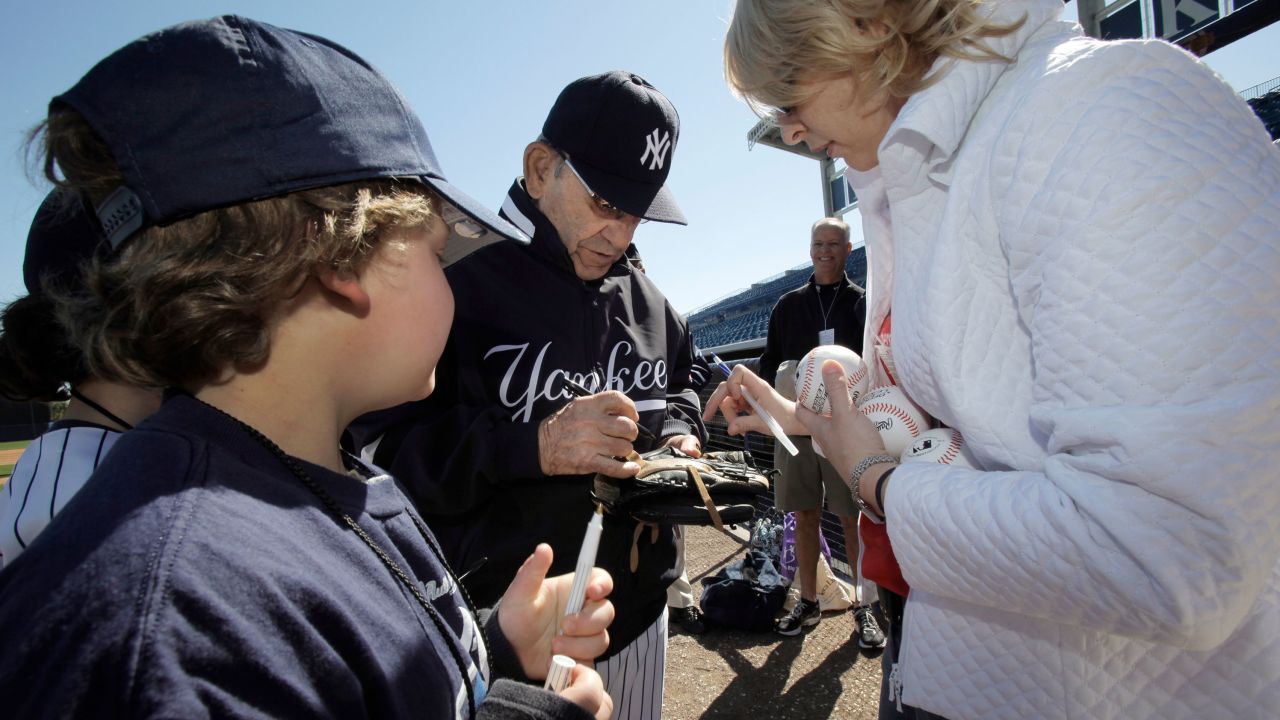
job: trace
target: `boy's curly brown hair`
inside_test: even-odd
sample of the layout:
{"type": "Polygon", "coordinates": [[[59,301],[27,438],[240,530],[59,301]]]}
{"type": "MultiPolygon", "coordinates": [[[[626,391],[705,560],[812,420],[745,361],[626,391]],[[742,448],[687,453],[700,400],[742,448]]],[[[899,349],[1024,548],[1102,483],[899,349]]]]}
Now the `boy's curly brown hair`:
{"type": "MultiPolygon", "coordinates": [[[[209,210],[162,227],[148,227],[131,237],[113,257],[93,260],[85,272],[88,292],[57,295],[58,315],[93,375],[143,386],[190,388],[219,379],[230,370],[245,371],[262,365],[269,355],[272,324],[283,302],[299,293],[318,267],[360,273],[391,230],[415,229],[439,221],[439,200],[424,184],[381,178],[321,188],[209,210]]],[[[105,144],[78,114],[67,108],[56,110],[33,136],[44,138],[44,174],[54,183],[84,193],[96,204],[125,182],[105,144]]]]}

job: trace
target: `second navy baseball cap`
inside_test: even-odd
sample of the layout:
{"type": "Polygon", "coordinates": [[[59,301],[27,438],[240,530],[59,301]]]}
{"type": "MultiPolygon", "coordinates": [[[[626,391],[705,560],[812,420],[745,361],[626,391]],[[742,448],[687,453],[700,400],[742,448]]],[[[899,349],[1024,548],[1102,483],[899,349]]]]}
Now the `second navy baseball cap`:
{"type": "Polygon", "coordinates": [[[526,235],[447,182],[423,126],[395,87],[360,57],[330,40],[232,15],[176,25],[138,39],[102,60],[68,91],[52,99],[50,110],[66,105],[79,113],[108,145],[126,183],[96,208],[105,235],[114,248],[145,226],[165,224],[212,209],[314,188],[380,178],[412,178],[428,185],[446,200],[445,219],[451,230],[443,261],[447,264],[502,238],[528,242],[526,235]]]}
{"type": "Polygon", "coordinates": [[[83,265],[97,253],[104,251],[107,245],[91,208],[76,192],[63,189],[56,189],[47,195],[37,211],[28,233],[23,263],[23,279],[29,295],[41,295],[52,286],[64,288],[75,287],[80,284],[83,265]]]}

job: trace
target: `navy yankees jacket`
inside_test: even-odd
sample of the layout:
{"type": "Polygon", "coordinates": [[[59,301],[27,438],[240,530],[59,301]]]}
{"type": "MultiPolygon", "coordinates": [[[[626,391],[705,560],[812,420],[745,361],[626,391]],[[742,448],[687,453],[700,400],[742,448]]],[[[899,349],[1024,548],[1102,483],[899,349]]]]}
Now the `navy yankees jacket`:
{"type": "MultiPolygon", "coordinates": [[[[555,553],[551,574],[572,572],[593,506],[589,493],[592,476],[545,476],[540,469],[537,434],[539,423],[571,400],[559,386],[558,377],[564,374],[592,391],[616,389],[635,401],[641,424],[661,438],[684,433],[706,438],[697,395],[692,388],[693,342],[686,323],[649,279],[621,258],[600,281],[580,280],[553,225],[539,212],[517,179],[500,213],[533,238],[529,246],[501,242],[482,249],[446,269],[457,306],[452,332],[436,371],[436,389],[428,399],[365,417],[350,429],[357,448],[375,448],[372,459],[404,483],[440,540],[450,563],[464,573],[463,583],[475,602],[485,605],[497,601],[524,560],[541,541],[551,544],[555,553]]],[[[638,528],[630,518],[607,516],[596,565],[611,572],[616,586],[611,598],[617,610],[607,658],[637,638],[664,611],[666,586],[675,578],[675,545],[671,526],[638,528]]],[[[636,451],[652,449],[640,440],[636,451]]]]}

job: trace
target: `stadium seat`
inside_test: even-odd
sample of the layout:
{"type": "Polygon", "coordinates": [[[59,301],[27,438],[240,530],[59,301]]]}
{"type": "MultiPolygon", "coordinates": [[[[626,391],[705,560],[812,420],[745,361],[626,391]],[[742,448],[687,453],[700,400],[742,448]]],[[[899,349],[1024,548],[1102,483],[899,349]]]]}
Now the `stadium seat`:
{"type": "MultiPolygon", "coordinates": [[[[729,344],[765,338],[767,331],[769,314],[781,295],[804,284],[811,274],[811,265],[805,264],[765,279],[746,289],[717,301],[690,314],[688,320],[697,345],[703,348],[714,348],[729,344]]],[[[865,248],[859,247],[854,249],[846,263],[846,273],[856,284],[865,284],[866,267],[865,248]]]]}

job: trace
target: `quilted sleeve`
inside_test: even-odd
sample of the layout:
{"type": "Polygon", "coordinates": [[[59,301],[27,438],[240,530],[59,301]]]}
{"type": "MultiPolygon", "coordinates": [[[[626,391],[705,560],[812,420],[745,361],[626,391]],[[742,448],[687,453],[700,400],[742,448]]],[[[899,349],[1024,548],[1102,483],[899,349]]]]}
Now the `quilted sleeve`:
{"type": "Polygon", "coordinates": [[[1031,341],[1033,384],[1029,426],[1047,449],[1043,467],[987,472],[908,464],[896,471],[886,499],[891,541],[912,588],[1004,611],[1196,649],[1214,648],[1238,628],[1275,571],[1280,554],[1280,166],[1280,156],[1250,109],[1207,69],[1177,49],[1158,43],[1101,44],[1089,56],[1061,62],[1007,121],[1004,146],[992,151],[992,204],[1009,263],[1009,283],[1031,341]]]}

